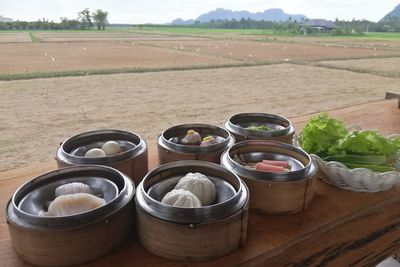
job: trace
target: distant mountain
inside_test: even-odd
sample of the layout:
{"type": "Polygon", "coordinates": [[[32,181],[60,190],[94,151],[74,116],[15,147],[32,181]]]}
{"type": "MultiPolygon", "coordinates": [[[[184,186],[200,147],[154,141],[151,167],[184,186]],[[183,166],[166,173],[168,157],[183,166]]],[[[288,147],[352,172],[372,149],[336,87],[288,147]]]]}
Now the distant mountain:
{"type": "Polygon", "coordinates": [[[380,21],[384,21],[388,20],[389,17],[400,17],[400,4],[398,5],[389,13],[383,17],[380,21]]]}
{"type": "Polygon", "coordinates": [[[227,19],[228,20],[233,20],[231,19],[239,20],[243,18],[245,19],[249,18],[253,20],[279,21],[287,21],[290,17],[293,21],[295,20],[299,21],[307,19],[305,15],[297,15],[287,14],[281,9],[268,9],[263,12],[259,12],[253,13],[246,11],[235,11],[219,8],[215,10],[201,15],[195,20],[202,22],[208,22],[212,20],[219,20],[217,19],[223,20],[227,19]]]}
{"type": "Polygon", "coordinates": [[[169,24],[176,25],[190,25],[195,23],[196,22],[192,19],[186,20],[184,20],[180,18],[174,20],[169,24]]]}
{"type": "Polygon", "coordinates": [[[201,15],[195,20],[187,20],[177,19],[170,23],[176,25],[187,25],[194,24],[196,20],[202,23],[209,22],[212,20],[231,20],[233,19],[238,20],[250,18],[251,19],[261,21],[259,20],[273,21],[277,22],[286,21],[290,19],[294,21],[300,21],[308,19],[306,16],[299,14],[287,14],[281,9],[273,8],[275,9],[268,9],[263,12],[258,12],[254,13],[247,11],[234,11],[226,9],[221,8],[217,8],[217,9],[201,15]]]}

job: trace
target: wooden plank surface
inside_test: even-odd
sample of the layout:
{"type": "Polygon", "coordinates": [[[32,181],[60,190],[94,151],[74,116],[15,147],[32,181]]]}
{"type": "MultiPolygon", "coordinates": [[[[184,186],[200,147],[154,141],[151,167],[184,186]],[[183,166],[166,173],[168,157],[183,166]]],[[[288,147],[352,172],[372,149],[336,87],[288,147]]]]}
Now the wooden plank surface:
{"type": "MultiPolygon", "coordinates": [[[[225,266],[235,266],[239,265],[250,266],[264,265],[269,266],[346,266],[350,264],[357,266],[372,266],[387,257],[400,248],[400,186],[385,192],[375,193],[356,193],[339,190],[318,180],[316,184],[316,192],[315,197],[308,210],[300,214],[281,216],[262,215],[250,212],[247,245],[231,255],[206,263],[194,264],[188,264],[166,260],[151,254],[139,245],[133,238],[120,251],[84,266],[225,266]]],[[[356,124],[364,128],[375,128],[386,134],[400,133],[400,111],[395,100],[388,100],[365,104],[328,112],[333,115],[351,124],[356,124]]],[[[24,182],[40,174],[56,168],[55,162],[38,165],[0,173],[0,209],[4,212],[6,203],[14,191],[24,182]]],[[[0,266],[29,266],[18,259],[11,247],[5,216],[1,216],[0,223],[0,266]]],[[[291,119],[297,129],[301,128],[311,115],[307,115],[291,119]]],[[[155,144],[150,144],[150,160],[151,168],[157,165],[155,144]]]]}

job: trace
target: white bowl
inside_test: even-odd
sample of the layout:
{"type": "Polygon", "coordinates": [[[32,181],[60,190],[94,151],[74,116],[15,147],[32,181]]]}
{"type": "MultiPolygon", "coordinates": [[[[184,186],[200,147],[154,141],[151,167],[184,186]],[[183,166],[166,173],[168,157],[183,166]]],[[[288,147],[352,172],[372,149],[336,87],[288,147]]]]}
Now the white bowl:
{"type": "MultiPolygon", "coordinates": [[[[364,168],[349,169],[342,163],[334,161],[325,161],[315,154],[309,154],[317,164],[319,170],[321,170],[325,175],[317,177],[327,183],[342,189],[358,192],[376,192],[385,191],[391,189],[395,184],[400,183],[400,151],[397,152],[396,171],[392,171],[381,173],[364,168]]],[[[360,127],[352,125],[347,129],[351,130],[360,130],[360,127]]],[[[398,134],[388,136],[389,139],[393,139],[399,137],[399,134],[398,134]]],[[[300,147],[299,139],[301,136],[295,140],[296,145],[300,147]]]]}
{"type": "Polygon", "coordinates": [[[400,183],[400,171],[393,171],[381,173],[375,172],[365,168],[360,168],[350,169],[340,162],[332,161],[327,162],[323,160],[317,155],[311,154],[311,156],[316,163],[318,167],[325,175],[317,177],[324,181],[341,189],[359,192],[376,192],[390,190],[396,183],[400,183]]]}

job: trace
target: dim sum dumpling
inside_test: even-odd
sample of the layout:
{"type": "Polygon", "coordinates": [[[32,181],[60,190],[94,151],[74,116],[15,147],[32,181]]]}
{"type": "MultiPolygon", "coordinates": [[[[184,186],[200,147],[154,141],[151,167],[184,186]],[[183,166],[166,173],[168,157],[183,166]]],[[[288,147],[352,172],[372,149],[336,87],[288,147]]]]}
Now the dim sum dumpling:
{"type": "Polygon", "coordinates": [[[98,148],[93,148],[89,150],[85,153],[85,157],[88,158],[94,158],[105,157],[106,155],[104,151],[102,149],[98,148]]]}
{"type": "Polygon", "coordinates": [[[215,144],[217,143],[216,139],[212,136],[208,136],[204,138],[203,139],[200,145],[201,146],[206,146],[210,145],[215,144]]]}
{"type": "Polygon", "coordinates": [[[214,184],[208,177],[203,174],[196,172],[198,173],[189,173],[180,179],[174,189],[182,189],[187,190],[191,192],[198,197],[203,205],[211,205],[215,201],[216,195],[216,189],[214,184]]]}
{"type": "Polygon", "coordinates": [[[193,130],[188,130],[186,135],[181,141],[182,144],[187,145],[200,145],[201,141],[202,141],[201,137],[199,133],[193,130]]]}
{"type": "Polygon", "coordinates": [[[58,197],[52,202],[51,202],[49,206],[48,211],[45,215],[50,216],[65,216],[77,214],[89,211],[100,207],[106,204],[106,201],[103,199],[90,194],[84,193],[75,193],[77,194],[62,195],[58,197]]]}
{"type": "Polygon", "coordinates": [[[91,188],[86,184],[78,182],[71,182],[73,183],[68,183],[57,187],[55,190],[55,197],[58,197],[62,195],[74,194],[79,193],[83,193],[94,194],[91,188]]]}
{"type": "Polygon", "coordinates": [[[114,141],[106,141],[101,147],[101,148],[105,153],[107,155],[113,155],[121,152],[121,147],[118,142],[114,141]]]}
{"type": "Polygon", "coordinates": [[[198,208],[202,206],[202,204],[198,197],[189,191],[181,189],[173,189],[173,190],[167,193],[163,198],[161,202],[169,205],[181,207],[196,208],[198,208]]]}

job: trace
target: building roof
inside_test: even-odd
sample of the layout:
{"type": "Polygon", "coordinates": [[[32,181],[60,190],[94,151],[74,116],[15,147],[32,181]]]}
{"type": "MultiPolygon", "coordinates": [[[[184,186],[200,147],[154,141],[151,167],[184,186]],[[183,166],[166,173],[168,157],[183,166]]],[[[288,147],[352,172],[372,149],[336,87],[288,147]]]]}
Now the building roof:
{"type": "Polygon", "coordinates": [[[334,22],[323,19],[311,19],[302,24],[303,26],[314,27],[332,28],[336,28],[337,27],[334,22]]]}

